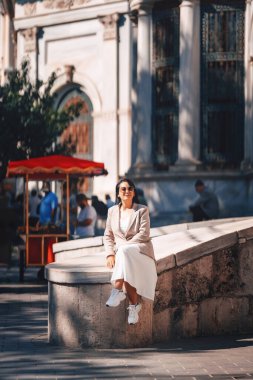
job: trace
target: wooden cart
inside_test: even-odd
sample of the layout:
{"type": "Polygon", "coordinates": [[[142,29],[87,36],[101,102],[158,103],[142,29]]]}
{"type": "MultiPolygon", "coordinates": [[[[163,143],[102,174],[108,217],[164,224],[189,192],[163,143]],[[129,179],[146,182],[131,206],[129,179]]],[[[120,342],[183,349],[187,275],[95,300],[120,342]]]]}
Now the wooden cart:
{"type": "Polygon", "coordinates": [[[20,236],[24,242],[23,247],[25,247],[25,266],[43,266],[52,261],[52,244],[59,241],[69,240],[70,236],[70,211],[69,207],[70,191],[70,177],[93,177],[107,174],[104,164],[92,161],[80,159],[68,156],[53,155],[49,156],[17,161],[11,161],[8,166],[7,177],[14,177],[21,176],[24,178],[25,194],[25,226],[20,231],[20,236]],[[51,226],[47,228],[33,229],[29,226],[29,192],[28,185],[29,181],[45,181],[43,180],[66,181],[66,230],[64,233],[55,227],[51,226]]]}

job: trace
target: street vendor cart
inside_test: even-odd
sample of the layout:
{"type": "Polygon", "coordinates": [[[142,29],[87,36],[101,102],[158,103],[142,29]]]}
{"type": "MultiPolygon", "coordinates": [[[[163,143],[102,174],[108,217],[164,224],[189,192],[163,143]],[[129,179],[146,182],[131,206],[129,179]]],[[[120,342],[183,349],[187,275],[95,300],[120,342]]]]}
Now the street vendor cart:
{"type": "Polygon", "coordinates": [[[93,177],[107,174],[104,164],[92,161],[77,158],[69,156],[55,155],[49,156],[17,161],[11,161],[8,166],[7,173],[7,177],[15,177],[20,176],[24,178],[25,198],[24,207],[25,211],[24,216],[25,225],[19,228],[19,232],[20,236],[24,242],[23,246],[25,254],[25,266],[43,266],[53,261],[52,254],[52,244],[56,242],[70,239],[70,208],[69,204],[70,194],[70,179],[74,177],[93,177]],[[29,181],[66,181],[66,228],[63,232],[59,227],[52,225],[39,228],[35,228],[29,225],[29,189],[28,185],[29,181]]]}

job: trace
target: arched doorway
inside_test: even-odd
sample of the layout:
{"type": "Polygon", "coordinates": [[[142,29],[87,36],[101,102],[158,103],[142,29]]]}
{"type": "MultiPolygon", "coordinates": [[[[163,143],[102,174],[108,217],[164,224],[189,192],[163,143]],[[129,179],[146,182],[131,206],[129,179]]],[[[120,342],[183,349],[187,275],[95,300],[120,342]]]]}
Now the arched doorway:
{"type": "MultiPolygon", "coordinates": [[[[64,88],[58,96],[57,108],[62,109],[78,103],[82,104],[80,115],[74,119],[64,131],[60,138],[60,143],[62,144],[66,143],[68,146],[72,146],[72,154],[76,157],[91,160],[93,159],[93,116],[92,118],[93,107],[90,98],[82,91],[78,85],[73,85],[64,88]]],[[[91,192],[92,188],[92,184],[90,179],[87,178],[78,183],[78,192],[91,192]]]]}

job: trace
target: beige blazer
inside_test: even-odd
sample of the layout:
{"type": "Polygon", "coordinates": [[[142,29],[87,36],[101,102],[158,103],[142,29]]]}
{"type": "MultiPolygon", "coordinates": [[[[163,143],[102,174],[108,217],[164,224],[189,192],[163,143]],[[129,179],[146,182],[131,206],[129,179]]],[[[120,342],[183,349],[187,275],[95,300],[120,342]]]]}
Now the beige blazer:
{"type": "Polygon", "coordinates": [[[104,236],[104,242],[106,253],[107,255],[111,255],[116,253],[117,249],[122,245],[129,244],[139,244],[140,252],[154,259],[154,252],[152,243],[150,239],[150,221],[148,208],[146,206],[134,203],[133,206],[134,213],[132,215],[130,219],[128,227],[125,233],[122,232],[120,228],[120,209],[119,205],[114,206],[108,209],[108,214],[104,236]]]}

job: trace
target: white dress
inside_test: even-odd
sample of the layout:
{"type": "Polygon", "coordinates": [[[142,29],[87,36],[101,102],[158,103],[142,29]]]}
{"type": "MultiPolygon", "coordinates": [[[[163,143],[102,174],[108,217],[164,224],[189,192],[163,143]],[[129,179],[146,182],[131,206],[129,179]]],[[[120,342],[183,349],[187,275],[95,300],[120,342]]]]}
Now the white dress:
{"type": "MultiPolygon", "coordinates": [[[[136,289],[137,294],[148,300],[152,301],[154,300],[156,283],[157,281],[157,274],[155,261],[151,258],[141,253],[138,244],[127,244],[119,247],[116,254],[115,260],[115,264],[111,280],[112,284],[116,280],[123,279],[136,289]]],[[[120,220],[120,227],[123,233],[125,233],[128,227],[129,219],[120,220]]]]}

